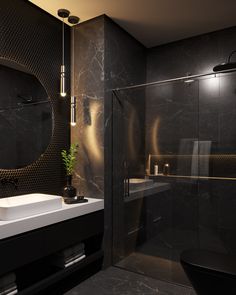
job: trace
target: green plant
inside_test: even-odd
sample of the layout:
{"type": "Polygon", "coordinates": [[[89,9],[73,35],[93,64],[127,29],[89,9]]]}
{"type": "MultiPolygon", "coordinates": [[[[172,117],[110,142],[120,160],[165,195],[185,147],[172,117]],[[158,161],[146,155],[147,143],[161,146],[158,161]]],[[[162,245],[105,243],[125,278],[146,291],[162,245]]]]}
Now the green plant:
{"type": "Polygon", "coordinates": [[[78,147],[78,144],[71,144],[70,149],[68,151],[64,150],[62,150],[61,154],[65,169],[66,169],[66,174],[68,175],[72,175],[76,161],[76,155],[78,147]]]}

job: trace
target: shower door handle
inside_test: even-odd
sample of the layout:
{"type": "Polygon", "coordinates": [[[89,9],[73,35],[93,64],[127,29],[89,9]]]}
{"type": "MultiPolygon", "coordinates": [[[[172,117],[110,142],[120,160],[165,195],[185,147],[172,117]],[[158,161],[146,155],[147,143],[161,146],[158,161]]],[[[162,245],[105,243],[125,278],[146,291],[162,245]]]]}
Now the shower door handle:
{"type": "Polygon", "coordinates": [[[128,177],[124,179],[124,196],[127,197],[129,196],[129,178],[128,177]]]}
{"type": "Polygon", "coordinates": [[[129,195],[129,179],[128,174],[129,176],[128,169],[128,165],[126,160],[125,159],[123,164],[124,170],[124,197],[128,197],[129,195]]]}

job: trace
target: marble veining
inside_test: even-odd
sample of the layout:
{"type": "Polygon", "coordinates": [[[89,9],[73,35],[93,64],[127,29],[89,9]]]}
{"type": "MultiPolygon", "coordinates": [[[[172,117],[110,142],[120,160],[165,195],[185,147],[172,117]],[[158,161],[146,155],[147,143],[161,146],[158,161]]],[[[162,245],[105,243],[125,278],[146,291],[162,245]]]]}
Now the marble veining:
{"type": "Polygon", "coordinates": [[[98,273],[84,282],[64,294],[65,295],[98,295],[96,294],[103,295],[157,295],[196,295],[192,288],[184,287],[157,280],[140,275],[114,267],[111,267],[107,269],[98,273]]]}
{"type": "Polygon", "coordinates": [[[103,198],[104,194],[104,145],[103,141],[104,135],[103,118],[104,114],[103,110],[104,90],[104,33],[103,16],[75,27],[74,36],[75,41],[74,48],[75,52],[74,73],[75,82],[74,91],[77,101],[77,125],[71,129],[71,141],[79,144],[79,150],[77,156],[77,161],[73,183],[77,188],[80,193],[88,197],[103,198]]]}

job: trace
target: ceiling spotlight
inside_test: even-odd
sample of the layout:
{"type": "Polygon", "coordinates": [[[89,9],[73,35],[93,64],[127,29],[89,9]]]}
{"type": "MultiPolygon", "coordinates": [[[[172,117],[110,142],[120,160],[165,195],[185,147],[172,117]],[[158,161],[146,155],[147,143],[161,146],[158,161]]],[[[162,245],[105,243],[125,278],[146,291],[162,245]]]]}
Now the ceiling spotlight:
{"type": "Polygon", "coordinates": [[[74,25],[79,23],[80,19],[79,17],[75,16],[70,16],[69,15],[68,20],[69,23],[74,25]]]}

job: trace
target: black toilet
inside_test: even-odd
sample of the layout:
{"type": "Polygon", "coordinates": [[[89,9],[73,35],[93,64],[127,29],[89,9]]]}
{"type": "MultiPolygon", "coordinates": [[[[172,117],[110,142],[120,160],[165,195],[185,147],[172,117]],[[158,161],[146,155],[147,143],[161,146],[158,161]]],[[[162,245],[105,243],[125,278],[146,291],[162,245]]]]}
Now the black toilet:
{"type": "Polygon", "coordinates": [[[217,253],[205,250],[185,250],[181,255],[180,260],[185,272],[193,286],[198,295],[236,295],[236,256],[232,256],[225,254],[217,253]]]}

